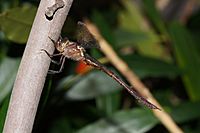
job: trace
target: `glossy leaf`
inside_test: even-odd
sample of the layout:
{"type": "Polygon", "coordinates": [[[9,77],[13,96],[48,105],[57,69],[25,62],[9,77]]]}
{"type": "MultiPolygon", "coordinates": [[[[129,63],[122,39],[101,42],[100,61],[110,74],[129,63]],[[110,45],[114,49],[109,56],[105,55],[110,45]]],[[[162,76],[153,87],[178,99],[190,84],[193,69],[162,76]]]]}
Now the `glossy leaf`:
{"type": "Polygon", "coordinates": [[[184,73],[182,77],[184,83],[186,87],[186,91],[187,91],[190,98],[194,101],[200,100],[200,81],[199,83],[200,75],[200,68],[199,70],[200,62],[200,55],[199,51],[197,47],[198,43],[196,43],[190,33],[184,27],[177,23],[175,23],[171,25],[169,29],[173,45],[175,55],[179,66],[183,71],[184,73]]]}
{"type": "Polygon", "coordinates": [[[134,110],[125,111],[121,111],[116,113],[112,116],[106,119],[102,119],[96,122],[85,127],[77,132],[78,133],[144,133],[148,131],[158,123],[158,121],[149,110],[137,109],[132,109],[134,110]]]}
{"type": "Polygon", "coordinates": [[[179,75],[181,72],[175,65],[165,62],[161,60],[147,57],[136,55],[125,55],[127,56],[122,56],[122,57],[128,64],[131,69],[136,72],[136,74],[142,78],[145,77],[161,77],[161,76],[165,77],[169,77],[173,78],[179,75]]]}
{"type": "Polygon", "coordinates": [[[11,9],[0,14],[0,26],[2,30],[5,34],[7,38],[17,43],[24,43],[27,41],[31,28],[36,12],[36,8],[33,6],[28,5],[24,5],[24,6],[11,9]]]}
{"type": "Polygon", "coordinates": [[[62,88],[67,89],[70,87],[76,82],[79,82],[77,81],[81,79],[81,76],[79,75],[74,76],[76,75],[70,75],[66,77],[62,79],[61,79],[56,88],[56,89],[60,90],[58,89],[64,89],[62,88]]]}
{"type": "Polygon", "coordinates": [[[80,100],[84,100],[94,98],[97,96],[103,95],[114,92],[119,91],[119,87],[120,89],[121,87],[118,83],[108,76],[102,72],[100,71],[94,71],[90,73],[81,78],[80,81],[73,85],[67,93],[67,97],[73,99],[80,100]]]}
{"type": "Polygon", "coordinates": [[[6,58],[4,58],[1,63],[0,66],[0,104],[4,98],[8,95],[11,90],[15,79],[19,64],[20,59],[6,58]]]}

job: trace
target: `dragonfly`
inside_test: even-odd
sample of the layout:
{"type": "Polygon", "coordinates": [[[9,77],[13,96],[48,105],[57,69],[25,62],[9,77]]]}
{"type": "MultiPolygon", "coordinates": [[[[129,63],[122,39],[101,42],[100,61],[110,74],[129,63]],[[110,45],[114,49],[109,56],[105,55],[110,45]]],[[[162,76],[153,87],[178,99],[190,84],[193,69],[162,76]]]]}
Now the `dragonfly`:
{"type": "Polygon", "coordinates": [[[84,23],[79,21],[77,24],[78,25],[77,30],[77,40],[76,42],[70,41],[67,37],[63,38],[62,39],[61,35],[57,41],[55,41],[49,37],[49,38],[53,43],[55,47],[55,49],[60,53],[56,54],[52,54],[52,55],[44,49],[42,49],[51,59],[52,63],[54,63],[58,65],[60,65],[60,69],[56,71],[54,70],[49,70],[48,73],[51,74],[61,73],[64,67],[65,60],[66,58],[69,59],[76,61],[81,61],[85,63],[85,64],[93,67],[102,71],[112,78],[127,90],[138,102],[142,104],[151,109],[156,109],[160,110],[158,107],[150,102],[138,93],[134,88],[129,86],[120,78],[114,73],[105,66],[99,62],[99,61],[88,54],[87,55],[86,49],[95,48],[100,49],[100,46],[94,36],[89,31],[84,23]],[[56,56],[60,56],[60,58],[59,62],[53,60],[53,56],[54,58],[56,56]]]}

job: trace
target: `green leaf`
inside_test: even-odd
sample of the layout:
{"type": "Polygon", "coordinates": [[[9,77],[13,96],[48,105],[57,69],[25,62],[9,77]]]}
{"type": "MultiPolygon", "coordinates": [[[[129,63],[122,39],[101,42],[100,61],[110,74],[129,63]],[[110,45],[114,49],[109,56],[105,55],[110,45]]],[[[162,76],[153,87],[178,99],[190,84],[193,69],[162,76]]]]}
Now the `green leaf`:
{"type": "Polygon", "coordinates": [[[134,46],[138,44],[143,43],[147,40],[149,39],[149,37],[147,33],[140,31],[132,31],[124,29],[118,29],[115,31],[116,45],[119,47],[125,46],[134,45],[134,46]]]}
{"type": "Polygon", "coordinates": [[[67,93],[67,97],[72,99],[83,100],[91,99],[96,97],[97,96],[103,95],[114,92],[119,91],[119,90],[121,87],[117,82],[110,77],[108,76],[104,73],[100,71],[94,71],[86,75],[78,82],[73,86],[70,89],[67,93]]]}
{"type": "Polygon", "coordinates": [[[0,110],[0,132],[3,132],[4,123],[6,118],[7,110],[9,105],[10,95],[8,95],[5,99],[2,106],[0,110]]]}
{"type": "Polygon", "coordinates": [[[198,43],[195,42],[189,31],[179,24],[178,23],[174,23],[170,26],[169,30],[171,37],[174,49],[175,56],[179,66],[183,71],[184,73],[182,77],[187,92],[191,100],[195,101],[200,100],[200,81],[199,83],[200,75],[200,68],[199,70],[200,62],[200,54],[197,47],[198,43]]]}
{"type": "Polygon", "coordinates": [[[98,27],[101,33],[104,37],[109,43],[114,44],[115,42],[112,34],[111,29],[106,19],[101,12],[99,12],[95,10],[92,15],[92,19],[98,27]]]}
{"type": "Polygon", "coordinates": [[[129,55],[123,56],[121,57],[128,63],[129,67],[135,71],[138,76],[142,78],[147,77],[168,77],[173,78],[179,75],[181,72],[175,65],[168,63],[158,59],[146,57],[132,54],[133,55],[129,55]]]}
{"type": "Polygon", "coordinates": [[[15,79],[19,64],[20,60],[21,59],[5,58],[4,58],[1,63],[0,66],[0,104],[4,98],[8,95],[11,90],[15,79]]]}
{"type": "Polygon", "coordinates": [[[76,82],[78,82],[79,79],[80,81],[81,76],[79,75],[70,75],[66,77],[62,79],[61,79],[56,88],[57,90],[61,89],[65,88],[63,89],[68,89],[70,87],[76,82]]]}
{"type": "Polygon", "coordinates": [[[192,120],[199,119],[200,117],[200,112],[199,114],[200,106],[200,102],[186,102],[182,103],[182,104],[178,106],[173,109],[172,110],[170,113],[172,117],[176,122],[180,123],[187,122],[192,120]]]}
{"type": "Polygon", "coordinates": [[[145,12],[151,20],[154,25],[163,35],[168,36],[167,33],[167,29],[166,31],[165,25],[162,18],[161,17],[158,10],[157,10],[155,5],[155,1],[151,0],[143,0],[143,4],[145,11],[145,12]]]}
{"type": "Polygon", "coordinates": [[[124,29],[134,31],[140,31],[144,29],[145,24],[143,20],[144,20],[142,15],[139,9],[134,2],[130,0],[125,0],[127,1],[122,1],[123,7],[124,5],[125,10],[120,11],[119,16],[119,23],[121,28],[124,29]]]}
{"type": "Polygon", "coordinates": [[[122,111],[121,111],[106,119],[102,119],[96,122],[85,127],[77,132],[78,133],[144,133],[148,131],[155,126],[158,122],[158,121],[149,110],[137,109],[132,109],[134,110],[122,111]]]}
{"type": "Polygon", "coordinates": [[[125,10],[121,11],[119,17],[119,28],[116,32],[116,41],[119,47],[120,46],[124,46],[124,42],[128,42],[129,44],[133,44],[137,46],[137,50],[143,55],[152,57],[166,60],[167,61],[171,61],[171,56],[166,52],[164,47],[159,43],[162,41],[159,34],[158,36],[154,31],[154,29],[152,29],[146,24],[146,20],[138,7],[136,6],[137,4],[130,0],[125,0],[127,1],[122,1],[125,8],[125,10]],[[119,31],[124,31],[122,32],[119,31]]]}
{"type": "Polygon", "coordinates": [[[105,95],[104,96],[100,96],[96,98],[96,102],[98,110],[102,111],[107,115],[105,116],[109,116],[111,115],[119,109],[121,101],[121,96],[120,98],[121,94],[120,96],[118,91],[117,93],[105,95]]]}
{"type": "Polygon", "coordinates": [[[27,41],[31,28],[36,12],[36,7],[32,6],[25,4],[27,5],[25,5],[21,7],[13,8],[7,11],[0,14],[0,26],[2,31],[4,32],[8,39],[9,39],[17,43],[24,43],[27,41]]]}

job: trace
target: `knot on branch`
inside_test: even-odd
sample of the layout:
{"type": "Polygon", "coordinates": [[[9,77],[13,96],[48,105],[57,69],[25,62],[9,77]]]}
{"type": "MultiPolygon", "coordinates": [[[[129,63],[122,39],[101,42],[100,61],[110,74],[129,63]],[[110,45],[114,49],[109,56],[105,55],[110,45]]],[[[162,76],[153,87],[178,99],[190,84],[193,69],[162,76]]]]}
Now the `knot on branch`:
{"type": "Polygon", "coordinates": [[[46,9],[45,14],[48,19],[52,19],[53,17],[53,16],[57,10],[65,6],[64,1],[62,0],[55,0],[55,4],[49,7],[47,7],[47,11],[46,9]]]}

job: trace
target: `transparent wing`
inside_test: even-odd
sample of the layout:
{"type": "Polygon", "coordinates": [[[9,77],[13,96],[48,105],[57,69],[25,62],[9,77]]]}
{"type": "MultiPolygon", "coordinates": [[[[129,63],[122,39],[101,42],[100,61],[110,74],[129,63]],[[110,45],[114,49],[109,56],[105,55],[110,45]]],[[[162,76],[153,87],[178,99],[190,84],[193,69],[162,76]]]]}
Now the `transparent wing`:
{"type": "Polygon", "coordinates": [[[88,48],[96,48],[100,49],[100,47],[97,41],[94,36],[90,33],[85,24],[79,21],[78,23],[77,34],[77,40],[78,44],[87,49],[88,48]]]}

